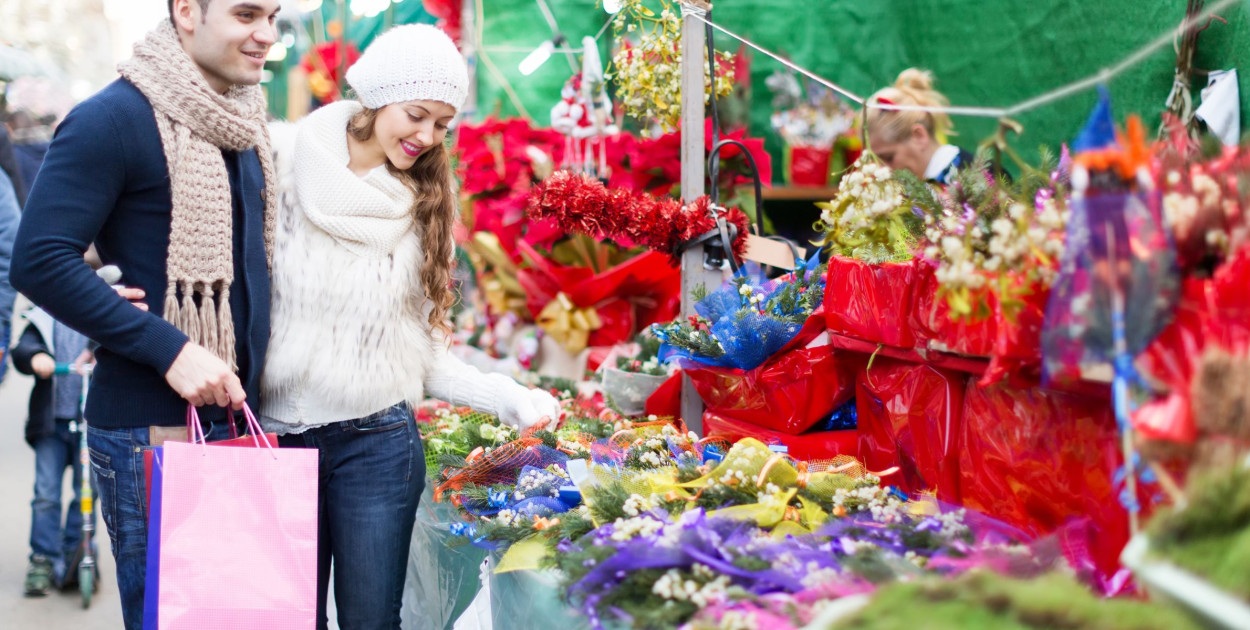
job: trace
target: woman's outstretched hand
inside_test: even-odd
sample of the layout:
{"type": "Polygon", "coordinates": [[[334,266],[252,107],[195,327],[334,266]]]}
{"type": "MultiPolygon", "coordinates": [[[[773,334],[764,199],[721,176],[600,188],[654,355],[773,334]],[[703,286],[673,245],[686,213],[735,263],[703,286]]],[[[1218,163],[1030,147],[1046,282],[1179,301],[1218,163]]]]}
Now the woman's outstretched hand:
{"type": "Polygon", "coordinates": [[[518,387],[505,403],[500,411],[500,419],[503,423],[522,431],[537,425],[544,420],[550,423],[558,422],[561,412],[559,402],[546,391],[535,389],[526,389],[518,387]]]}

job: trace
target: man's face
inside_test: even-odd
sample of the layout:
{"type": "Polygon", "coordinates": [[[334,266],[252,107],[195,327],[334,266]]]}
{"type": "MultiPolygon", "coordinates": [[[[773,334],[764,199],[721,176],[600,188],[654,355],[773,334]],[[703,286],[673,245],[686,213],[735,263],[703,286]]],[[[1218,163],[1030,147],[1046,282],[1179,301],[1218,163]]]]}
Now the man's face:
{"type": "Polygon", "coordinates": [[[175,0],[174,19],[184,48],[199,68],[213,89],[224,93],[231,85],[255,85],[260,83],[266,56],[276,37],[276,19],[280,4],[279,0],[210,0],[206,8],[202,8],[198,0],[175,0]]]}

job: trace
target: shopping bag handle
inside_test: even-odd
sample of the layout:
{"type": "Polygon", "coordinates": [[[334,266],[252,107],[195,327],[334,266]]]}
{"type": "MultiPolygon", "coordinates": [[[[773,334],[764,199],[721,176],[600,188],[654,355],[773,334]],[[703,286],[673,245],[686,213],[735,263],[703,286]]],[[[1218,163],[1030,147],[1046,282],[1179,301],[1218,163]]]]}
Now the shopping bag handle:
{"type": "MultiPolygon", "coordinates": [[[[264,438],[264,431],[248,405],[244,402],[242,410],[252,437],[257,448],[264,446],[272,451],[273,448],[268,439],[264,438]]],[[[188,432],[192,443],[208,444],[195,406],[188,404],[186,419],[188,432]]]]}

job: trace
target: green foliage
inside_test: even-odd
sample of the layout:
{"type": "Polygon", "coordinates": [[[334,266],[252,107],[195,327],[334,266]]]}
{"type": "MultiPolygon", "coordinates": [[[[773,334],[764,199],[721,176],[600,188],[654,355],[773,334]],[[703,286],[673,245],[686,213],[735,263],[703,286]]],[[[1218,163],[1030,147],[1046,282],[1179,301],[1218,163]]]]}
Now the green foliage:
{"type": "Polygon", "coordinates": [[[974,572],[954,579],[938,577],[908,582],[896,582],[880,588],[866,607],[837,621],[830,629],[881,630],[912,630],[918,628],[937,630],[1045,630],[1061,628],[1067,630],[1186,630],[1199,627],[1177,609],[1128,599],[1101,599],[1066,574],[1052,573],[1030,580],[1013,579],[987,572],[974,572]]]}
{"type": "Polygon", "coordinates": [[[597,486],[593,494],[593,498],[584,499],[594,520],[600,523],[611,523],[618,519],[627,517],[623,508],[631,493],[622,482],[614,480],[597,486]]]}
{"type": "Polygon", "coordinates": [[[536,431],[531,434],[531,437],[541,440],[543,445],[549,448],[555,449],[559,447],[558,439],[555,433],[545,429],[536,431]]]}
{"type": "Polygon", "coordinates": [[[1250,565],[1250,469],[1238,467],[1205,472],[1191,480],[1187,506],[1181,510],[1172,509],[1156,516],[1149,526],[1152,550],[1178,565],[1205,577],[1218,586],[1250,601],[1250,580],[1245,579],[1250,565]]]}
{"type": "Polygon", "coordinates": [[[439,453],[435,461],[440,469],[462,469],[468,467],[468,463],[464,457],[453,453],[439,453]]]}

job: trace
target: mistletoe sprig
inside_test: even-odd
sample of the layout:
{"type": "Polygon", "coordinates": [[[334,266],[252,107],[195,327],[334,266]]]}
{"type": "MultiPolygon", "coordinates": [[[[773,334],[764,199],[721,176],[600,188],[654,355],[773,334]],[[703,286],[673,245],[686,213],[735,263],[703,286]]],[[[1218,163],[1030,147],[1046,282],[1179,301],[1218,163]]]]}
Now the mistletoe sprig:
{"type": "Polygon", "coordinates": [[[936,277],[939,283],[939,294],[947,300],[954,317],[976,320],[989,315],[983,295],[988,291],[994,291],[1009,318],[1024,304],[1023,297],[1038,287],[1048,287],[1057,275],[1058,261],[1063,251],[1063,236],[1067,221],[1066,179],[1050,154],[1043,150],[1041,167],[1027,170],[1018,181],[1011,183],[992,175],[987,161],[979,159],[967,168],[959,170],[943,195],[937,195],[910,173],[900,174],[913,206],[924,215],[926,246],[925,257],[938,263],[936,277]]]}
{"type": "MultiPolygon", "coordinates": [[[[681,115],[681,16],[676,4],[668,0],[659,0],[659,14],[648,7],[646,0],[624,0],[613,22],[614,33],[620,45],[607,76],[617,82],[617,93],[626,115],[644,122],[655,121],[665,133],[677,129],[681,115]],[[629,37],[637,37],[637,44],[629,42],[629,37]]],[[[732,93],[734,78],[732,55],[717,51],[718,76],[711,78],[708,67],[704,65],[705,104],[713,88],[719,98],[732,93]]],[[[641,134],[648,135],[648,130],[644,129],[641,134]]]]}
{"type": "Polygon", "coordinates": [[[816,204],[823,212],[813,228],[824,236],[817,244],[827,246],[833,254],[863,260],[870,263],[910,260],[922,227],[907,201],[906,188],[891,169],[869,152],[865,152],[842,179],[838,193],[831,201],[816,204]]]}

